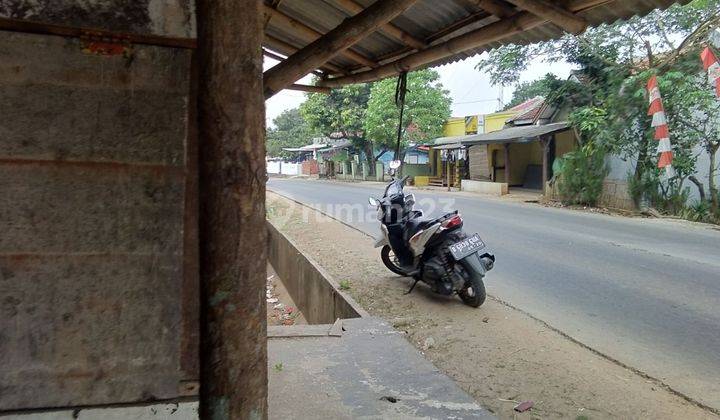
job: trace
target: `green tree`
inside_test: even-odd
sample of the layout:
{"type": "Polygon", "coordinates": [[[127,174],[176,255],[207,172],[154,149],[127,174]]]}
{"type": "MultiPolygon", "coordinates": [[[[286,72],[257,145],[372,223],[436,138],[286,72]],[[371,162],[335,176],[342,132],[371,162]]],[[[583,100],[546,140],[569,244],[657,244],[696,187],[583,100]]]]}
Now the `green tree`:
{"type": "Polygon", "coordinates": [[[301,105],[300,110],[302,115],[312,129],[326,136],[339,134],[350,140],[355,148],[365,152],[372,171],[374,167],[373,142],[365,136],[364,125],[371,88],[369,84],[347,85],[340,89],[333,89],[329,95],[316,93],[307,94],[307,100],[301,105]]]}
{"type": "Polygon", "coordinates": [[[519,83],[515,89],[512,98],[506,107],[513,107],[522,103],[528,100],[539,96],[545,98],[549,97],[557,92],[564,82],[552,73],[547,73],[544,77],[533,81],[519,83]]]}
{"type": "MultiPolygon", "coordinates": [[[[451,101],[448,91],[443,89],[439,81],[439,75],[436,71],[427,69],[408,73],[401,142],[403,148],[410,142],[424,142],[442,136],[442,128],[445,121],[449,118],[451,101]]],[[[372,87],[364,125],[367,136],[372,139],[378,147],[389,150],[394,150],[397,139],[397,131],[399,119],[399,110],[395,103],[396,79],[386,79],[375,83],[372,87]]]]}
{"type": "Polygon", "coordinates": [[[275,157],[286,157],[293,156],[291,152],[284,151],[283,148],[300,147],[310,143],[314,133],[300,113],[299,108],[294,108],[289,110],[285,110],[273,120],[274,127],[267,130],[266,137],[266,141],[267,155],[275,157]]]}
{"type": "MultiPolygon", "coordinates": [[[[708,176],[708,182],[712,214],[718,215],[720,208],[718,189],[715,182],[717,171],[717,153],[720,148],[720,101],[702,73],[703,71],[696,54],[687,54],[680,57],[676,65],[662,75],[660,80],[666,111],[671,118],[671,135],[674,141],[682,145],[681,150],[688,150],[697,144],[707,155],[710,161],[708,176]],[[688,75],[701,75],[696,77],[688,75]]],[[[697,185],[700,192],[701,200],[705,198],[703,188],[698,180],[690,177],[691,181],[697,185]]],[[[694,158],[692,156],[684,156],[680,155],[680,162],[694,158]]],[[[677,166],[678,157],[674,158],[673,166],[677,166]]]]}
{"type": "Polygon", "coordinates": [[[532,59],[551,61],[564,60],[580,67],[582,84],[586,89],[586,94],[575,91],[575,109],[571,118],[575,127],[584,126],[580,131],[585,141],[596,142],[598,147],[636,162],[630,181],[636,185],[652,185],[645,180],[660,176],[656,166],[656,145],[647,112],[647,95],[644,84],[652,74],[658,75],[661,93],[666,107],[678,176],[660,188],[666,199],[682,194],[682,182],[694,169],[696,158],[691,152],[693,145],[704,145],[712,160],[717,149],[712,147],[716,140],[703,139],[697,132],[713,122],[703,122],[704,115],[715,112],[707,100],[709,87],[699,83],[703,79],[698,56],[700,48],[707,38],[709,29],[720,24],[720,0],[695,0],[684,6],[675,5],[665,10],[657,10],[643,17],[635,17],[624,21],[589,29],[579,36],[567,35],[561,38],[528,46],[505,46],[492,51],[487,58],[478,64],[478,68],[489,75],[494,83],[510,84],[514,82],[532,59]],[[596,119],[598,112],[604,116],[601,122],[596,119]]]}

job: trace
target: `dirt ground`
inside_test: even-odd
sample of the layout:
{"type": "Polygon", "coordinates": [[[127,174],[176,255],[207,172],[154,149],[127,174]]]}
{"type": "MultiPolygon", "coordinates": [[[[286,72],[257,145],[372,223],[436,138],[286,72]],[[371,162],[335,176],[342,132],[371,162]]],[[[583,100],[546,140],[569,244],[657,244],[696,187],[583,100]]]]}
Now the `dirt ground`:
{"type": "Polygon", "coordinates": [[[451,377],[481,404],[502,418],[561,418],[584,419],[618,418],[691,419],[718,417],[670,392],[654,381],[643,377],[569,340],[546,325],[492,298],[477,310],[463,305],[459,298],[437,296],[420,283],[410,295],[404,295],[411,284],[410,279],[395,276],[383,266],[371,238],[334,220],[268,192],[268,217],[305,252],[319,263],[339,282],[347,282],[350,294],[372,315],[391,321],[396,329],[406,332],[407,339],[441,370],[451,377]],[[534,408],[524,413],[518,413],[512,410],[519,401],[534,401],[534,408]]]}

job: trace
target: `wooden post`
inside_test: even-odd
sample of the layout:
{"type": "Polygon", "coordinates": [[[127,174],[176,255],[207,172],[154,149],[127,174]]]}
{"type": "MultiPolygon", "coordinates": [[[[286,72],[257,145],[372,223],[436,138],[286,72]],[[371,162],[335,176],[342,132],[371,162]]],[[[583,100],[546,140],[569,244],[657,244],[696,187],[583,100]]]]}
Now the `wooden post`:
{"type": "Polygon", "coordinates": [[[458,190],[459,192],[461,189],[461,181],[460,176],[461,178],[460,165],[460,160],[456,158],[455,169],[455,186],[458,190]]]}
{"type": "Polygon", "coordinates": [[[548,179],[548,157],[549,139],[546,137],[538,137],[542,147],[542,190],[544,195],[546,191],[546,187],[548,179]]]}
{"type": "Polygon", "coordinates": [[[199,0],[197,4],[199,77],[198,82],[198,111],[199,145],[201,326],[200,391],[200,417],[204,419],[262,419],[267,417],[267,373],[265,284],[266,280],[267,236],[265,221],[265,192],[266,170],[265,163],[264,106],[262,74],[262,2],[258,0],[199,0]]]}
{"type": "Polygon", "coordinates": [[[448,156],[446,162],[446,171],[447,187],[447,191],[451,191],[451,167],[450,152],[448,149],[448,156]]]}
{"type": "Polygon", "coordinates": [[[504,143],[504,169],[505,181],[508,185],[508,189],[509,191],[510,183],[510,157],[509,153],[510,147],[510,143],[504,143]]]}

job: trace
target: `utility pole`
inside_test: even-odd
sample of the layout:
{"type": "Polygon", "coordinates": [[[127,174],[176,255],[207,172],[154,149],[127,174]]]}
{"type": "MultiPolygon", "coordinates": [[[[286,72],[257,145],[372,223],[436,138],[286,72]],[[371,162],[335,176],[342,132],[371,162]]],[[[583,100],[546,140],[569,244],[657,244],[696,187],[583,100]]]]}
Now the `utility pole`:
{"type": "Polygon", "coordinates": [[[498,105],[498,111],[500,111],[503,109],[504,105],[504,85],[501,84],[499,87],[498,98],[497,97],[498,105]]]}

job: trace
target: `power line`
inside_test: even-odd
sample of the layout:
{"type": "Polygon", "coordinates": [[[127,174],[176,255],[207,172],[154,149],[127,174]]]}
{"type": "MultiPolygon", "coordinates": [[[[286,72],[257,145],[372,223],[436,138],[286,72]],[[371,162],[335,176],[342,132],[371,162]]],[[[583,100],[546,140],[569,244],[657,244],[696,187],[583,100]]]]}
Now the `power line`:
{"type": "Polygon", "coordinates": [[[492,99],[484,99],[472,101],[458,102],[453,102],[453,105],[457,105],[468,104],[484,102],[496,102],[499,100],[496,98],[492,99]]]}

